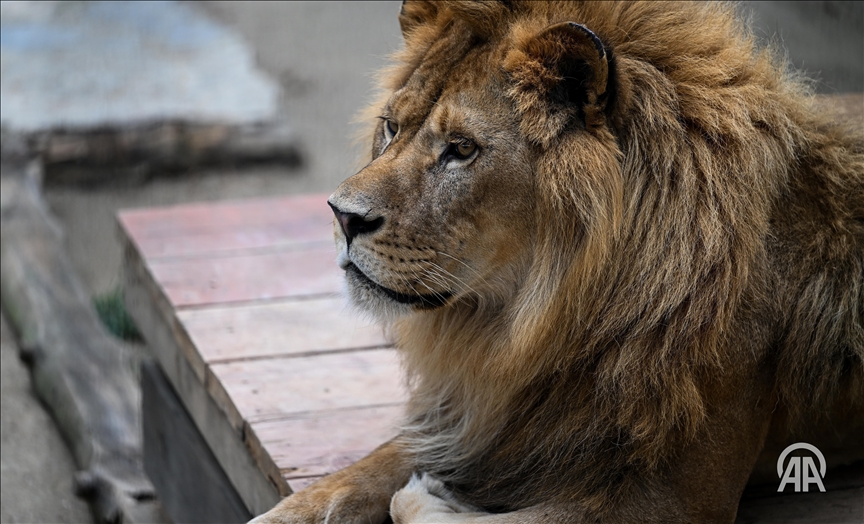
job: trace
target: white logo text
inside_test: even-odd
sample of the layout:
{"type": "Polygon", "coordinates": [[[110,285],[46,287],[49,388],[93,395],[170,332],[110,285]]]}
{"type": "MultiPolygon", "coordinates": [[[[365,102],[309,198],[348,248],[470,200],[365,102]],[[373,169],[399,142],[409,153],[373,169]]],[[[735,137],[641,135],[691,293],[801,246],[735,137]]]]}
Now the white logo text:
{"type": "Polygon", "coordinates": [[[826,473],[826,463],[824,457],[817,447],[807,443],[801,442],[788,446],[781,454],[777,462],[777,470],[778,476],[781,480],[777,491],[782,493],[788,484],[792,484],[795,492],[808,492],[811,484],[816,484],[821,492],[826,492],[822,480],[826,473]],[[791,452],[801,449],[807,450],[813,453],[819,461],[818,471],[813,458],[808,456],[794,456],[789,459],[784,468],[784,462],[791,452]]]}

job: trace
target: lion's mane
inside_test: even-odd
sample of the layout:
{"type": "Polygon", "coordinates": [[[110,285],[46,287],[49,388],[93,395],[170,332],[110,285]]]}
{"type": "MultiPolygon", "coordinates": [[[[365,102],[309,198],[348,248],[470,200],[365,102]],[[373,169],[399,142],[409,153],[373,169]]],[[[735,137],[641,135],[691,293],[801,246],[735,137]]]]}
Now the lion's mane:
{"type": "Polygon", "coordinates": [[[491,510],[504,510],[563,495],[602,505],[614,500],[630,470],[652,471],[663,468],[670,453],[699,434],[726,371],[737,366],[766,366],[778,400],[792,415],[824,410],[843,384],[862,384],[864,292],[864,153],[860,142],[815,108],[809,86],[784,67],[774,51],[760,50],[730,5],[710,4],[515,2],[446,3],[402,15],[408,42],[383,81],[389,93],[401,87],[445,29],[472,43],[496,42],[525,138],[543,151],[536,165],[536,233],[533,259],[517,294],[505,303],[462,302],[395,321],[391,327],[409,372],[412,395],[405,430],[417,454],[418,467],[445,480],[466,498],[491,510]],[[544,80],[523,47],[529,37],[553,23],[570,20],[591,28],[609,48],[611,95],[608,132],[590,142],[560,133],[543,102],[544,80]],[[824,233],[823,223],[835,224],[830,236],[824,233]]]}

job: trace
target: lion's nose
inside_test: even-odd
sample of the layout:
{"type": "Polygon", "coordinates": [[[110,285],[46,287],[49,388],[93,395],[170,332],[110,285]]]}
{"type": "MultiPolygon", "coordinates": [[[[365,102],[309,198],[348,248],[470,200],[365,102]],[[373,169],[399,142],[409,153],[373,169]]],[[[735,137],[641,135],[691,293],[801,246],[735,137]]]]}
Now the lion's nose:
{"type": "Polygon", "coordinates": [[[373,232],[380,228],[384,221],[384,218],[380,216],[369,221],[365,217],[355,213],[342,211],[329,201],[328,202],[346,237],[349,243],[354,238],[359,235],[373,232]]]}

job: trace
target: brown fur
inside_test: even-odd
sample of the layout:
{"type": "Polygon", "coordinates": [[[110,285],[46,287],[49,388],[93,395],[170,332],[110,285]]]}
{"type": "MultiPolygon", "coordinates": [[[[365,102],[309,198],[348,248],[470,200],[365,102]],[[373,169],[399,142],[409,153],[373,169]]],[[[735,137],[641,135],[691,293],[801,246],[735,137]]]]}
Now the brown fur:
{"type": "MultiPolygon", "coordinates": [[[[407,464],[396,476],[403,484],[412,468],[442,479],[460,500],[497,513],[547,507],[562,521],[732,521],[740,495],[763,447],[771,467],[782,446],[804,435],[827,448],[830,462],[864,456],[864,147],[862,138],[814,107],[810,93],[768,50],[758,50],[727,4],[473,2],[405,3],[400,19],[407,45],[385,77],[385,101],[374,108],[400,127],[389,146],[380,122],[374,135],[371,162],[331,196],[331,203],[366,219],[383,218],[382,228],[347,245],[344,233],[337,229],[337,243],[377,283],[397,292],[443,298],[444,306],[392,304],[349,277],[351,296],[387,321],[402,351],[412,390],[406,426],[397,441],[407,464]],[[470,164],[438,165],[439,152],[453,136],[473,139],[481,151],[470,164]],[[568,75],[577,75],[580,104],[562,101],[560,88],[568,75]],[[587,27],[603,41],[600,55],[587,35],[566,22],[587,27]],[[830,422],[835,432],[822,441],[817,429],[830,422]]],[[[315,489],[319,495],[335,488],[325,482],[315,489]]]]}

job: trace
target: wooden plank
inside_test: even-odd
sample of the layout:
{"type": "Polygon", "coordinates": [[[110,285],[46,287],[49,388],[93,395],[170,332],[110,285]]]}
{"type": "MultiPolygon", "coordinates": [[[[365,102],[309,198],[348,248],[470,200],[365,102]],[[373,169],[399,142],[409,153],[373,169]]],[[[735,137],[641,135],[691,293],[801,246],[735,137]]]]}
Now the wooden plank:
{"type": "Polygon", "coordinates": [[[269,253],[236,255],[221,257],[206,256],[180,259],[165,259],[150,261],[148,265],[153,277],[159,284],[174,308],[230,303],[235,302],[336,294],[344,287],[342,271],[335,262],[336,252],[333,244],[300,250],[292,250],[269,253]]]}
{"type": "Polygon", "coordinates": [[[306,204],[306,198],[296,203],[292,200],[282,199],[272,202],[236,205],[214,205],[212,212],[199,206],[194,206],[176,208],[123,212],[119,219],[145,258],[152,260],[157,258],[183,256],[314,242],[333,244],[333,215],[322,195],[314,199],[314,207],[306,204]],[[262,214],[262,210],[270,210],[268,214],[262,214]]]}
{"type": "Polygon", "coordinates": [[[252,517],[190,417],[182,405],[157,364],[152,361],[143,361],[141,368],[144,469],[158,490],[160,501],[173,522],[194,523],[245,523],[252,517]]]}
{"type": "Polygon", "coordinates": [[[315,222],[304,224],[273,224],[253,225],[178,237],[146,238],[139,240],[140,249],[146,253],[149,261],[157,260],[163,258],[200,255],[206,253],[229,253],[233,251],[257,249],[301,247],[308,244],[324,246],[333,244],[333,228],[332,220],[327,222],[315,222]]]}
{"type": "Polygon", "coordinates": [[[207,166],[220,166],[235,170],[244,165],[266,163],[291,167],[303,162],[297,144],[297,135],[283,123],[276,121],[268,123],[229,124],[225,122],[201,122],[177,121],[165,114],[169,121],[159,118],[150,123],[139,122],[134,125],[98,125],[87,129],[77,128],[53,128],[39,133],[39,154],[46,167],[45,178],[53,184],[82,184],[90,186],[105,183],[113,184],[120,180],[138,183],[149,174],[157,176],[179,171],[186,173],[197,171],[207,166]]]}
{"type": "Polygon", "coordinates": [[[232,307],[182,310],[177,315],[204,362],[212,363],[344,349],[379,347],[388,345],[380,326],[363,319],[347,305],[342,296],[299,301],[273,302],[232,307]]]}
{"type": "Polygon", "coordinates": [[[261,445],[266,449],[286,480],[319,476],[331,473],[350,465],[368,454],[382,444],[396,436],[404,407],[397,405],[310,413],[283,419],[253,423],[252,428],[261,445]]]}
{"type": "Polygon", "coordinates": [[[234,425],[277,419],[289,414],[380,405],[392,405],[406,401],[406,394],[402,386],[402,375],[395,349],[374,349],[287,358],[275,358],[214,364],[209,367],[215,380],[209,381],[208,390],[211,396],[228,414],[234,425]]]}
{"type": "Polygon", "coordinates": [[[289,207],[282,198],[266,202],[218,205],[193,206],[125,213],[120,222],[128,237],[129,307],[159,357],[160,363],[217,459],[253,515],[266,509],[272,494],[287,495],[331,471],[355,461],[395,434],[395,424],[405,398],[397,359],[378,328],[355,317],[336,293],[342,288],[342,274],[336,264],[332,239],[316,240],[332,234],[330,209],[316,215],[321,222],[299,220],[292,212],[274,219],[274,207],[289,207]],[[271,453],[278,453],[282,464],[275,462],[271,453]],[[261,479],[271,485],[264,490],[261,479]]]}
{"type": "Polygon", "coordinates": [[[272,508],[280,498],[293,492],[281,475],[269,476],[264,472],[275,467],[267,454],[252,456],[245,444],[245,433],[229,422],[227,414],[209,395],[204,385],[209,380],[206,367],[200,359],[193,364],[185,352],[194,350],[167,299],[152,278],[133,244],[127,241],[124,270],[126,307],[144,336],[150,348],[209,447],[245,503],[251,514],[258,515],[272,508]]]}
{"type": "MultiPolygon", "coordinates": [[[[332,223],[333,215],[326,202],[327,195],[321,194],[308,195],[188,204],[151,208],[124,210],[119,213],[119,220],[129,237],[137,241],[161,238],[181,238],[236,228],[245,230],[252,226],[258,227],[277,224],[332,223]]],[[[146,251],[141,251],[146,259],[154,255],[146,251]]]]}

